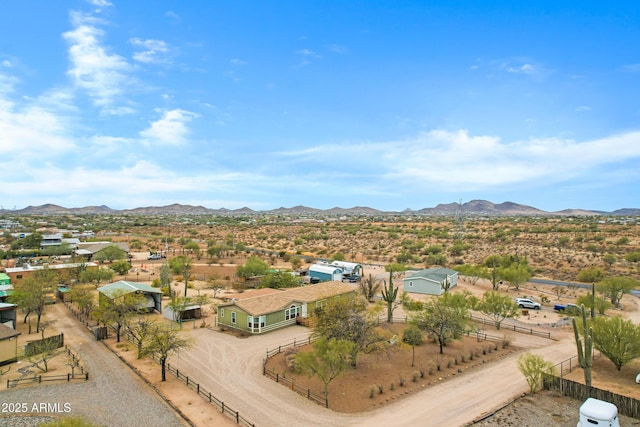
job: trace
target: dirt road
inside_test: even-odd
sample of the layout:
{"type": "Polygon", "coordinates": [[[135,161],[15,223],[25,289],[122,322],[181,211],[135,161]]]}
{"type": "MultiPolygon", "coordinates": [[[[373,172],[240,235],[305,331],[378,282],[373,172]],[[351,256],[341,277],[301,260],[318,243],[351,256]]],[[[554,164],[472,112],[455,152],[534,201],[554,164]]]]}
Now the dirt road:
{"type": "MultiPolygon", "coordinates": [[[[295,326],[264,335],[242,339],[221,333],[203,329],[191,331],[196,343],[192,349],[172,359],[171,364],[179,367],[223,400],[261,427],[294,425],[335,426],[406,426],[425,425],[425,420],[431,425],[460,426],[496,409],[506,402],[527,391],[526,381],[516,366],[517,354],[510,355],[502,360],[468,372],[461,376],[450,379],[435,387],[428,387],[423,391],[375,410],[358,414],[343,414],[324,409],[261,375],[261,368],[266,349],[306,338],[310,332],[302,327],[295,326]]],[[[553,362],[559,362],[573,355],[575,351],[573,341],[566,339],[555,341],[528,335],[514,334],[514,344],[528,348],[553,362]]],[[[329,396],[334,399],[341,396],[329,396]]]]}
{"type": "MultiPolygon", "coordinates": [[[[33,404],[68,404],[69,412],[63,411],[53,415],[82,416],[98,425],[113,426],[149,426],[156,425],[180,427],[188,425],[151,389],[102,344],[96,341],[83,325],[72,317],[66,308],[60,303],[47,308],[48,315],[56,320],[56,329],[65,333],[65,343],[78,355],[90,374],[90,381],[77,383],[56,383],[19,387],[2,391],[2,402],[26,403],[28,408],[34,408],[33,404]]],[[[41,415],[29,410],[26,415],[41,415]]],[[[4,425],[1,417],[0,425],[4,425]]]]}

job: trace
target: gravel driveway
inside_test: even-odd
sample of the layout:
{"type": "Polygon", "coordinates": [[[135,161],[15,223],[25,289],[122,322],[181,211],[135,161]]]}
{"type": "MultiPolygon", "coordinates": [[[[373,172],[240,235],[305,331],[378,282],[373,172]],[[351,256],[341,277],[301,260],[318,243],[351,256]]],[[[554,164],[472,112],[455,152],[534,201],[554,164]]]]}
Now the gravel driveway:
{"type": "MultiPolygon", "coordinates": [[[[528,390],[525,380],[516,365],[517,354],[510,355],[501,360],[447,381],[436,387],[428,387],[423,391],[378,409],[357,414],[343,414],[324,409],[262,375],[261,370],[265,350],[289,343],[295,338],[303,341],[310,331],[297,325],[259,336],[241,339],[226,334],[204,329],[190,331],[196,342],[193,348],[174,357],[170,362],[202,385],[260,427],[292,425],[301,426],[389,426],[444,425],[459,426],[467,424],[481,415],[492,412],[501,404],[528,390]]],[[[557,342],[528,335],[514,334],[514,345],[533,349],[548,360],[561,361],[573,355],[575,344],[568,340],[557,342]]],[[[340,396],[329,396],[334,399],[340,396]]]]}
{"type": "MultiPolygon", "coordinates": [[[[27,408],[27,415],[43,415],[33,410],[33,405],[47,404],[59,406],[53,412],[59,415],[81,416],[95,423],[106,426],[140,427],[153,426],[169,426],[182,427],[188,425],[151,389],[102,344],[96,341],[88,330],[75,320],[61,303],[48,307],[49,316],[57,319],[56,328],[65,333],[65,340],[69,346],[79,357],[90,374],[90,380],[86,382],[64,383],[54,383],[19,387],[11,389],[3,389],[0,393],[2,402],[13,403],[27,408]]],[[[6,411],[0,415],[0,426],[23,426],[26,420],[6,418],[11,414],[6,411]]]]}

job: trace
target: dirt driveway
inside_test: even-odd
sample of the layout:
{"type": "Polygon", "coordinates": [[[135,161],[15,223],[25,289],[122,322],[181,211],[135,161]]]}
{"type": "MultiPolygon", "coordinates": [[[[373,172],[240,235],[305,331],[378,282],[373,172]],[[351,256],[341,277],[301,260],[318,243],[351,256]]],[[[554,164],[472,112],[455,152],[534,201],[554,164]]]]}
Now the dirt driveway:
{"type": "MultiPolygon", "coordinates": [[[[525,380],[515,364],[519,353],[506,357],[502,360],[450,379],[435,387],[429,387],[420,392],[378,409],[358,414],[343,414],[324,409],[261,375],[261,366],[266,350],[297,340],[304,340],[309,334],[308,329],[298,326],[292,326],[266,335],[247,338],[237,338],[227,334],[201,329],[190,331],[196,342],[194,347],[172,359],[171,364],[178,367],[256,424],[261,427],[293,425],[336,426],[407,426],[424,425],[426,419],[430,425],[444,425],[459,426],[464,425],[485,414],[492,412],[506,402],[528,390],[525,380]]],[[[575,351],[573,340],[565,339],[557,341],[521,334],[513,334],[515,345],[530,349],[551,361],[559,362],[573,355],[575,351]]]]}

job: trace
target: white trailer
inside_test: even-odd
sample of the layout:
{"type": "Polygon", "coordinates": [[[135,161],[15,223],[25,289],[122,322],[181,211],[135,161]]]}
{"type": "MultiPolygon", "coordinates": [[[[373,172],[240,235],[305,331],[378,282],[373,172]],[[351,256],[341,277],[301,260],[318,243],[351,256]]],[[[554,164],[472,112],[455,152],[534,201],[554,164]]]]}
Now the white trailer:
{"type": "Polygon", "coordinates": [[[610,427],[620,427],[617,408],[614,404],[604,401],[592,398],[588,398],[580,407],[580,417],[576,427],[589,427],[593,426],[610,427]]]}

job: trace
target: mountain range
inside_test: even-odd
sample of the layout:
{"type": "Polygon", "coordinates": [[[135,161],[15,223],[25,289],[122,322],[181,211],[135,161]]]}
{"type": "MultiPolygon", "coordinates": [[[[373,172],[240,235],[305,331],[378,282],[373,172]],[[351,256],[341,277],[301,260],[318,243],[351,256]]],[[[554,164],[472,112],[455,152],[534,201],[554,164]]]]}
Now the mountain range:
{"type": "Polygon", "coordinates": [[[175,204],[163,206],[140,207],[132,209],[116,210],[103,205],[99,206],[89,206],[78,208],[68,208],[52,204],[46,204],[38,206],[29,206],[25,208],[16,210],[0,209],[0,214],[27,215],[78,215],[82,214],[133,215],[268,215],[289,215],[294,216],[309,215],[313,216],[324,215],[338,216],[345,215],[413,215],[442,216],[462,214],[467,215],[494,216],[586,216],[603,215],[626,216],[640,216],[640,208],[625,208],[609,212],[578,209],[568,209],[552,212],[541,210],[530,206],[509,202],[496,204],[485,200],[474,200],[464,203],[439,204],[434,207],[417,210],[406,209],[402,211],[383,211],[368,207],[363,207],[319,209],[303,206],[296,206],[289,208],[282,207],[270,210],[256,211],[246,207],[232,210],[224,208],[214,209],[198,206],[175,204]]]}

